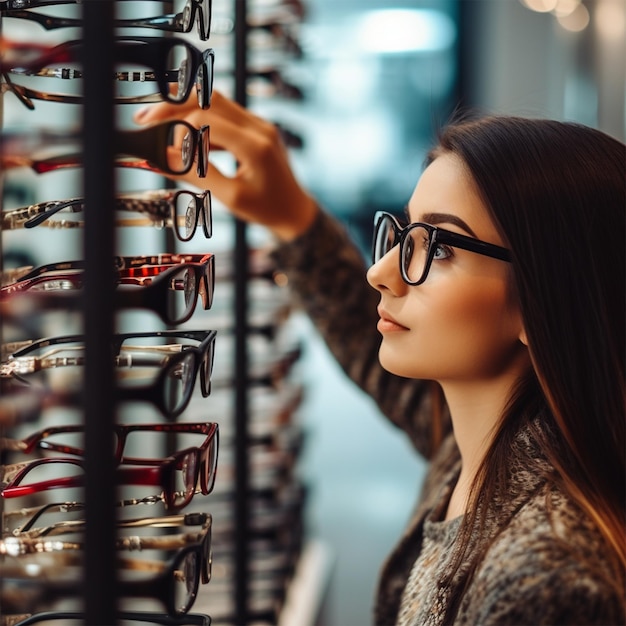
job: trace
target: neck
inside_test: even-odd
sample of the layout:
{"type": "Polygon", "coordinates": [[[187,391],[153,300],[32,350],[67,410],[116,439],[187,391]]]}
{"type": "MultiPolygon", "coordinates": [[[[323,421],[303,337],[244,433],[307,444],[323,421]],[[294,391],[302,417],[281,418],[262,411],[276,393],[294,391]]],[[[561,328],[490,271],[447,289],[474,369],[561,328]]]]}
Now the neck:
{"type": "Polygon", "coordinates": [[[509,398],[517,377],[505,377],[478,383],[474,381],[467,383],[455,381],[441,384],[450,410],[455,438],[460,452],[462,463],[461,472],[451,498],[446,516],[448,520],[466,512],[470,490],[494,437],[498,424],[509,398]]]}

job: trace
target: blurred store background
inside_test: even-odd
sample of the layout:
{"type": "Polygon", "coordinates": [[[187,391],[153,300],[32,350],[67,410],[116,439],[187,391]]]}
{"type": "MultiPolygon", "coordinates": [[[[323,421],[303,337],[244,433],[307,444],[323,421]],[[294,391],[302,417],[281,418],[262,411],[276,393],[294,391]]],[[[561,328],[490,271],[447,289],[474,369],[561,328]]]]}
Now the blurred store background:
{"type": "MultiPolygon", "coordinates": [[[[368,255],[371,215],[378,209],[399,210],[410,196],[435,129],[458,108],[575,120],[601,129],[623,140],[625,135],[626,1],[614,0],[309,0],[301,34],[304,59],[293,68],[293,81],[301,85],[306,98],[298,107],[286,104],[283,114],[303,131],[304,148],[294,152],[294,161],[302,180],[326,208],[341,217],[368,255]]],[[[365,626],[371,622],[371,608],[379,567],[401,532],[417,496],[425,464],[413,454],[403,436],[381,418],[368,398],[346,380],[312,330],[304,364],[310,384],[304,411],[310,434],[305,453],[305,468],[312,487],[308,510],[309,532],[329,546],[333,565],[326,609],[321,623],[325,626],[365,626]]]]}

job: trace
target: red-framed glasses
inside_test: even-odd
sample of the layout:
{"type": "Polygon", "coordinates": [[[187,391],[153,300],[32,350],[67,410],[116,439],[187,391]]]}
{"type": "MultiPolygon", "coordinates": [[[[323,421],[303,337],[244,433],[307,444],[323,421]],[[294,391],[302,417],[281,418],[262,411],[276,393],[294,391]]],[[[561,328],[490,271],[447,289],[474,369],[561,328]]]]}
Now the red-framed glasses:
{"type": "MultiPolygon", "coordinates": [[[[155,464],[153,460],[146,460],[146,465],[139,466],[139,460],[135,459],[133,464],[122,464],[116,470],[116,483],[121,486],[137,485],[161,488],[161,497],[168,512],[177,512],[190,503],[196,493],[204,495],[210,494],[214,487],[217,465],[219,429],[216,429],[212,438],[206,446],[183,449],[155,464]]],[[[38,459],[5,468],[0,494],[3,498],[12,498],[28,496],[60,488],[75,488],[84,486],[84,458],[59,457],[38,459]],[[38,471],[43,469],[43,475],[38,471]]]]}
{"type": "MultiPolygon", "coordinates": [[[[114,262],[118,267],[112,271],[112,279],[117,286],[114,292],[115,306],[120,309],[140,308],[153,310],[167,324],[178,325],[188,320],[193,316],[199,296],[205,310],[211,309],[215,285],[215,259],[213,253],[186,255],[160,255],[137,257],[115,257],[114,262]],[[144,261],[164,262],[144,265],[144,261]]],[[[3,281],[13,281],[0,287],[0,301],[18,294],[33,291],[44,291],[49,292],[75,290],[83,287],[85,261],[79,260],[46,265],[35,268],[20,268],[3,273],[3,281]]]]}

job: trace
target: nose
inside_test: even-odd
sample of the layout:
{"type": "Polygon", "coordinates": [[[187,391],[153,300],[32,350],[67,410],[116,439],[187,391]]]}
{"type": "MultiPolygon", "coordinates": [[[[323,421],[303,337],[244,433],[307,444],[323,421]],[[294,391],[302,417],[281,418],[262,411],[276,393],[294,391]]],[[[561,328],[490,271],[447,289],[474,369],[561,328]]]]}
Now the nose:
{"type": "Polygon", "coordinates": [[[369,268],[367,272],[367,281],[372,287],[380,292],[388,291],[397,297],[405,293],[408,286],[401,277],[399,265],[399,246],[396,246],[386,254],[369,268]]]}

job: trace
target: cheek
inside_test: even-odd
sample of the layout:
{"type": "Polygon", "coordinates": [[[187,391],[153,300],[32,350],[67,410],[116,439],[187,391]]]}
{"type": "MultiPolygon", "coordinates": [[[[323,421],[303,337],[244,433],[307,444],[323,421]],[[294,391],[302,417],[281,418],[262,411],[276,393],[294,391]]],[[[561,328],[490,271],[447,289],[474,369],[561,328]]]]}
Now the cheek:
{"type": "Polygon", "coordinates": [[[402,319],[409,326],[410,330],[392,335],[384,335],[380,351],[380,361],[385,369],[402,376],[443,381],[447,379],[463,379],[493,376],[503,370],[518,348],[519,325],[517,311],[508,301],[506,293],[506,282],[500,279],[455,281],[454,285],[446,288],[434,281],[425,289],[416,288],[405,300],[402,319]]]}

